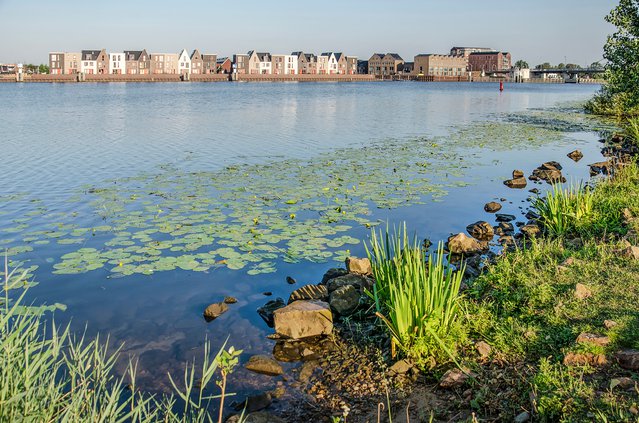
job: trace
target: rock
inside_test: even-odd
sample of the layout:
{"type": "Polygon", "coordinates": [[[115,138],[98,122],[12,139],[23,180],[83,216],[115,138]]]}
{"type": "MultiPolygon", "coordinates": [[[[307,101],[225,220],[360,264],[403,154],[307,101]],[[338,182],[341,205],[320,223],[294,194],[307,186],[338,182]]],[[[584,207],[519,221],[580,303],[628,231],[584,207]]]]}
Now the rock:
{"type": "Polygon", "coordinates": [[[494,202],[489,202],[484,205],[484,210],[489,213],[494,213],[500,210],[501,210],[502,206],[500,203],[494,202]]]}
{"type": "Polygon", "coordinates": [[[448,238],[447,248],[450,253],[455,254],[471,255],[480,253],[488,249],[487,243],[483,243],[478,241],[473,238],[467,237],[464,233],[459,233],[448,238]]]}
{"type": "Polygon", "coordinates": [[[527,181],[525,178],[521,177],[519,178],[510,179],[505,181],[504,180],[504,184],[510,188],[518,189],[522,189],[526,187],[527,185],[527,181]]]}
{"type": "Polygon", "coordinates": [[[576,162],[580,161],[583,157],[583,153],[579,150],[575,150],[566,155],[569,157],[569,158],[576,162]]]}
{"type": "Polygon", "coordinates": [[[300,368],[298,376],[298,381],[302,383],[307,383],[314,372],[318,367],[317,361],[306,361],[300,368]]]}
{"type": "Polygon", "coordinates": [[[524,178],[524,172],[521,170],[514,170],[512,173],[512,178],[515,179],[524,178]]]}
{"type": "Polygon", "coordinates": [[[511,223],[507,222],[500,222],[495,228],[497,229],[494,229],[496,234],[502,236],[500,235],[512,234],[514,231],[514,227],[511,223]]]}
{"type": "Polygon", "coordinates": [[[580,283],[577,283],[576,285],[574,294],[577,299],[582,300],[589,298],[592,296],[592,292],[587,286],[580,283]]]}
{"type": "Polygon", "coordinates": [[[637,383],[631,378],[629,377],[618,377],[620,378],[615,378],[610,381],[610,388],[613,389],[616,387],[618,387],[625,390],[634,389],[637,383]]]}
{"type": "Polygon", "coordinates": [[[442,377],[438,385],[442,388],[448,389],[457,388],[465,384],[471,375],[467,370],[463,371],[457,368],[455,368],[447,371],[442,377]]]}
{"type": "Polygon", "coordinates": [[[539,220],[540,216],[540,215],[531,210],[529,210],[525,215],[526,218],[534,221],[539,220]]]}
{"type": "Polygon", "coordinates": [[[543,180],[548,183],[565,182],[566,180],[561,173],[562,167],[558,162],[552,161],[543,164],[533,171],[533,172],[529,179],[535,181],[543,180]]]}
{"type": "Polygon", "coordinates": [[[523,235],[528,238],[535,238],[537,237],[541,234],[541,230],[538,225],[534,224],[528,224],[521,227],[520,230],[523,235]]]}
{"type": "Polygon", "coordinates": [[[560,163],[555,161],[550,161],[542,164],[539,168],[539,169],[548,170],[557,170],[561,171],[563,169],[560,163]]]}
{"type": "Polygon", "coordinates": [[[356,287],[362,294],[366,290],[372,289],[373,281],[367,277],[362,275],[352,274],[349,274],[329,280],[326,284],[329,294],[335,290],[341,287],[351,285],[356,287]]]}
{"type": "Polygon", "coordinates": [[[295,362],[313,360],[318,359],[320,354],[319,354],[309,348],[316,348],[321,351],[324,344],[313,344],[314,341],[319,341],[319,339],[309,338],[305,341],[281,340],[276,343],[273,348],[273,355],[277,361],[284,362],[295,362]]]}
{"type": "Polygon", "coordinates": [[[498,240],[499,243],[505,246],[512,246],[516,245],[516,243],[514,237],[509,235],[503,235],[505,236],[501,236],[498,240]]]}
{"type": "Polygon", "coordinates": [[[516,416],[513,421],[515,422],[513,423],[524,423],[530,420],[530,413],[526,411],[524,411],[516,416]]]}
{"type": "Polygon", "coordinates": [[[510,222],[516,219],[517,218],[513,215],[509,214],[498,214],[500,213],[496,214],[496,218],[497,222],[510,222]]]}
{"type": "Polygon", "coordinates": [[[273,314],[275,310],[285,307],[284,299],[280,298],[276,298],[278,299],[268,301],[264,306],[260,307],[257,311],[260,316],[266,322],[269,327],[274,327],[274,321],[273,314]]]}
{"type": "Polygon", "coordinates": [[[601,161],[603,162],[599,162],[593,163],[589,165],[590,169],[590,174],[593,175],[602,174],[607,175],[612,173],[613,165],[610,161],[601,161]]]}
{"type": "Polygon", "coordinates": [[[203,313],[203,315],[206,321],[209,322],[215,319],[227,311],[228,311],[228,305],[223,302],[218,303],[214,303],[207,306],[203,313]]]}
{"type": "Polygon", "coordinates": [[[372,269],[370,259],[366,258],[348,257],[345,261],[346,266],[349,273],[364,275],[372,275],[372,269]]]}
{"type": "Polygon", "coordinates": [[[623,257],[634,260],[639,260],[639,247],[634,246],[630,246],[626,247],[622,252],[623,257]]]}
{"type": "Polygon", "coordinates": [[[604,320],[604,327],[607,329],[611,329],[617,326],[618,324],[618,323],[612,320],[604,320]]]}
{"type": "Polygon", "coordinates": [[[352,284],[335,289],[330,295],[330,307],[342,316],[347,316],[353,313],[359,305],[360,299],[359,291],[352,284]]]}
{"type": "Polygon", "coordinates": [[[226,296],[223,301],[226,304],[233,304],[237,303],[238,300],[234,297],[230,296],[226,296]]]}
{"type": "Polygon", "coordinates": [[[270,406],[272,402],[271,394],[265,392],[259,394],[247,397],[244,401],[238,404],[235,404],[234,408],[236,411],[243,410],[247,413],[251,413],[262,410],[270,406]]]}
{"type": "Polygon", "coordinates": [[[585,365],[598,366],[605,365],[607,362],[606,358],[604,354],[580,353],[574,353],[570,352],[565,355],[563,362],[564,365],[569,366],[581,366],[585,365]]]}
{"type": "Polygon", "coordinates": [[[479,221],[467,226],[466,228],[468,232],[472,237],[481,241],[490,241],[494,236],[494,231],[492,227],[488,222],[483,221],[479,221]]]}
{"type": "Polygon", "coordinates": [[[480,357],[484,359],[489,357],[492,351],[492,350],[491,346],[487,343],[483,341],[480,341],[475,344],[475,347],[480,356],[480,357]]]}
{"type": "Polygon", "coordinates": [[[313,336],[328,335],[332,334],[333,324],[332,314],[328,304],[318,300],[309,300],[307,301],[296,301],[282,308],[275,310],[273,314],[274,320],[274,326],[276,333],[294,339],[299,339],[313,336]]]}
{"type": "Polygon", "coordinates": [[[406,374],[412,370],[414,366],[410,361],[406,359],[402,359],[393,364],[389,369],[389,372],[393,375],[401,375],[406,374]]]}
{"type": "Polygon", "coordinates": [[[606,336],[599,335],[590,333],[583,332],[577,337],[576,342],[581,343],[587,343],[593,345],[601,346],[605,346],[610,343],[610,339],[606,336]]]}
{"type": "Polygon", "coordinates": [[[296,280],[290,276],[287,276],[286,278],[286,282],[291,285],[296,283],[296,280]]]}
{"type": "Polygon", "coordinates": [[[559,265],[565,267],[569,267],[571,266],[575,263],[575,259],[572,257],[568,257],[559,265]]]}
{"type": "Polygon", "coordinates": [[[328,290],[326,285],[307,285],[293,291],[289,297],[288,304],[290,304],[295,301],[302,300],[319,300],[324,301],[328,300],[329,295],[328,290]]]}
{"type": "Polygon", "coordinates": [[[241,415],[237,415],[233,416],[226,420],[226,423],[282,423],[286,423],[286,421],[280,418],[269,413],[262,411],[251,413],[244,416],[244,420],[241,419],[241,415]]]}
{"type": "Polygon", "coordinates": [[[332,279],[342,276],[349,274],[347,273],[349,272],[345,269],[341,268],[331,268],[324,274],[322,280],[319,284],[325,284],[332,279]]]}
{"type": "Polygon", "coordinates": [[[283,374],[283,369],[281,365],[275,360],[268,356],[264,355],[255,355],[250,357],[249,361],[245,364],[245,368],[256,373],[268,375],[273,376],[277,376],[283,374]]]}
{"type": "Polygon", "coordinates": [[[618,352],[615,356],[620,366],[625,369],[634,371],[639,370],[639,351],[631,349],[627,349],[618,352]]]}

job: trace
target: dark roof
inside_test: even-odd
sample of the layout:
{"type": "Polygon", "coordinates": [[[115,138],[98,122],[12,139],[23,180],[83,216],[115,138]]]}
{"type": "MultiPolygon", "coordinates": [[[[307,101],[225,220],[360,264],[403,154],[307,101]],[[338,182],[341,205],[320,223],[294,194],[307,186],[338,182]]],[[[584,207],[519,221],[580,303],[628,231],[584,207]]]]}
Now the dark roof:
{"type": "Polygon", "coordinates": [[[124,51],[125,57],[126,60],[129,61],[135,60],[139,60],[140,57],[143,51],[124,51]]]}
{"type": "Polygon", "coordinates": [[[491,48],[483,47],[477,47],[459,46],[455,46],[450,49],[478,49],[487,50],[491,48]]]}
{"type": "Polygon", "coordinates": [[[389,55],[396,59],[397,60],[403,60],[401,56],[399,54],[395,53],[388,53],[388,55],[389,55]]]}
{"type": "Polygon", "coordinates": [[[270,53],[263,52],[259,52],[255,54],[257,54],[258,58],[261,62],[269,62],[271,61],[271,57],[270,53]]]}
{"type": "Polygon", "coordinates": [[[221,57],[223,58],[218,58],[216,62],[221,64],[230,59],[227,57],[221,57]]]}
{"type": "MultiPolygon", "coordinates": [[[[471,57],[473,55],[493,55],[501,53],[502,52],[496,51],[490,51],[488,52],[476,52],[470,53],[471,57]]],[[[505,52],[504,54],[506,54],[505,52]]]]}
{"type": "Polygon", "coordinates": [[[301,51],[295,51],[297,52],[292,52],[291,55],[298,56],[302,55],[304,53],[301,51]]]}
{"type": "Polygon", "coordinates": [[[81,54],[82,60],[97,60],[97,59],[101,52],[101,50],[82,50],[81,54]]]}
{"type": "Polygon", "coordinates": [[[194,49],[190,57],[192,60],[193,58],[196,54],[197,53],[200,57],[201,59],[202,57],[202,56],[200,52],[199,53],[198,49],[194,49]]]}
{"type": "Polygon", "coordinates": [[[334,53],[335,55],[336,60],[339,61],[343,54],[344,53],[339,52],[341,53],[334,53]]]}
{"type": "Polygon", "coordinates": [[[304,54],[304,55],[307,61],[310,61],[316,58],[315,54],[311,53],[308,53],[304,54]]]}

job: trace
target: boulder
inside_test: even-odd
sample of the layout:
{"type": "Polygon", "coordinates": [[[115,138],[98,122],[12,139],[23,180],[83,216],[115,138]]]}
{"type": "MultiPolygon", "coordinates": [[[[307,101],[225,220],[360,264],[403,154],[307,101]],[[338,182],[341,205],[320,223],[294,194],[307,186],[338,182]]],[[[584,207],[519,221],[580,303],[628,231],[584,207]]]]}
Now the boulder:
{"type": "Polygon", "coordinates": [[[364,275],[372,275],[372,269],[370,259],[366,258],[348,257],[345,261],[346,266],[349,273],[364,275]]]}
{"type": "Polygon", "coordinates": [[[517,218],[513,215],[509,214],[502,214],[498,213],[494,216],[496,216],[496,221],[499,222],[510,222],[515,220],[517,218]]]}
{"type": "Polygon", "coordinates": [[[605,346],[610,343],[610,339],[606,336],[583,332],[577,337],[576,342],[581,343],[585,343],[593,345],[601,346],[605,346]]]}
{"type": "Polygon", "coordinates": [[[288,276],[287,275],[286,280],[287,283],[293,285],[291,284],[296,284],[296,280],[290,276],[288,276]]]}
{"type": "Polygon", "coordinates": [[[309,300],[307,301],[296,301],[282,308],[275,310],[273,314],[274,320],[274,327],[277,334],[294,339],[300,339],[313,336],[328,335],[332,334],[333,324],[332,314],[328,304],[318,300],[309,300]]]}
{"type": "Polygon", "coordinates": [[[234,297],[230,296],[226,296],[223,301],[226,304],[233,304],[237,303],[238,300],[234,297]]]}
{"type": "Polygon", "coordinates": [[[329,295],[328,290],[326,285],[307,285],[293,291],[290,295],[288,301],[288,305],[295,301],[302,300],[319,300],[324,301],[328,300],[329,295]]]}
{"type": "Polygon", "coordinates": [[[245,368],[256,373],[268,375],[273,376],[277,376],[283,374],[283,368],[277,361],[270,357],[265,355],[255,355],[250,357],[249,361],[245,364],[245,368]]]}
{"type": "Polygon", "coordinates": [[[395,375],[405,374],[409,372],[414,368],[414,364],[410,361],[407,359],[402,359],[393,364],[389,369],[389,373],[395,375]]]}
{"type": "Polygon", "coordinates": [[[462,233],[448,237],[448,251],[453,254],[459,254],[468,255],[477,254],[487,250],[488,246],[487,243],[480,242],[473,238],[471,238],[462,233]]]}
{"type": "Polygon", "coordinates": [[[525,178],[521,177],[519,178],[515,178],[504,181],[504,184],[510,188],[518,189],[522,189],[526,187],[527,185],[527,181],[525,178]]]}
{"type": "Polygon", "coordinates": [[[483,221],[479,221],[467,226],[466,228],[468,232],[472,237],[481,241],[490,241],[494,236],[494,231],[492,227],[488,222],[483,221]]]}
{"type": "Polygon", "coordinates": [[[625,369],[634,371],[639,370],[639,350],[628,349],[624,350],[618,352],[615,356],[619,364],[619,366],[625,369]]]}
{"type": "Polygon", "coordinates": [[[330,295],[330,307],[342,316],[347,316],[353,313],[358,306],[360,301],[360,295],[359,290],[352,285],[348,285],[335,289],[330,295]]]}
{"type": "Polygon", "coordinates": [[[603,324],[606,329],[611,329],[617,326],[618,324],[616,321],[612,320],[604,320],[603,324]]]}
{"type": "Polygon", "coordinates": [[[500,203],[496,202],[493,201],[493,202],[486,203],[484,206],[484,210],[489,213],[494,213],[500,210],[501,210],[502,206],[500,203]]]}
{"type": "Polygon", "coordinates": [[[371,290],[373,283],[373,281],[367,277],[362,275],[352,274],[346,274],[346,275],[335,278],[328,281],[326,285],[328,290],[329,294],[335,290],[341,287],[351,285],[356,287],[362,294],[366,290],[371,290]]]}
{"type": "Polygon", "coordinates": [[[330,280],[338,277],[343,276],[348,274],[348,270],[341,268],[331,268],[324,274],[322,280],[319,284],[325,284],[330,280]]]}
{"type": "Polygon", "coordinates": [[[592,293],[590,289],[585,285],[580,283],[577,283],[576,285],[574,294],[577,299],[582,300],[583,300],[592,296],[592,293]]]}
{"type": "Polygon", "coordinates": [[[575,150],[567,154],[567,158],[568,157],[574,161],[576,162],[580,161],[583,157],[583,153],[579,150],[575,150]]]}
{"type": "Polygon", "coordinates": [[[590,174],[594,176],[594,175],[601,174],[599,173],[606,175],[611,174],[613,169],[613,165],[612,162],[608,161],[603,161],[599,162],[593,163],[589,165],[590,169],[590,174]]]}
{"type": "Polygon", "coordinates": [[[227,311],[228,311],[228,305],[223,302],[218,303],[214,303],[207,306],[203,313],[204,318],[207,322],[211,321],[215,319],[227,311]]]}
{"type": "Polygon", "coordinates": [[[273,314],[275,310],[285,307],[284,299],[280,298],[276,298],[278,299],[268,301],[264,306],[260,307],[257,311],[260,316],[266,322],[269,327],[274,327],[274,321],[273,314]]]}
{"type": "Polygon", "coordinates": [[[512,178],[515,179],[524,178],[524,172],[521,170],[514,170],[512,173],[512,178]]]}
{"type": "Polygon", "coordinates": [[[582,353],[574,353],[570,352],[565,355],[563,362],[564,365],[569,366],[582,366],[586,365],[595,366],[599,366],[607,364],[606,358],[604,354],[582,353]]]}
{"type": "Polygon", "coordinates": [[[552,161],[543,164],[533,171],[533,172],[529,179],[535,181],[541,180],[545,181],[549,183],[566,182],[566,178],[561,174],[562,166],[558,162],[552,161]]]}

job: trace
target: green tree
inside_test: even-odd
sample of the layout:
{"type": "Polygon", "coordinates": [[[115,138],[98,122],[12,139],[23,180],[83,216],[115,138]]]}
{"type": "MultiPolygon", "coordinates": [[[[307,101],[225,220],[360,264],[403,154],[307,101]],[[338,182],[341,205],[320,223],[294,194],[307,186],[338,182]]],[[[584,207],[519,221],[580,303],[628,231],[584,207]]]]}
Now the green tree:
{"type": "Polygon", "coordinates": [[[606,114],[613,114],[621,116],[639,114],[639,0],[621,0],[618,4],[604,19],[616,27],[616,32],[608,36],[604,49],[604,59],[608,60],[605,67],[607,83],[596,97],[586,106],[591,112],[606,114]]]}
{"type": "Polygon", "coordinates": [[[49,66],[48,66],[44,64],[40,64],[38,68],[38,72],[41,74],[49,74],[50,70],[49,66]]]}
{"type": "Polygon", "coordinates": [[[549,62],[545,62],[541,64],[540,64],[535,67],[537,69],[548,69],[552,68],[552,66],[549,62]]]}
{"type": "Polygon", "coordinates": [[[517,68],[522,69],[528,69],[529,67],[529,63],[524,60],[523,60],[519,59],[521,60],[516,61],[514,66],[517,68]]]}

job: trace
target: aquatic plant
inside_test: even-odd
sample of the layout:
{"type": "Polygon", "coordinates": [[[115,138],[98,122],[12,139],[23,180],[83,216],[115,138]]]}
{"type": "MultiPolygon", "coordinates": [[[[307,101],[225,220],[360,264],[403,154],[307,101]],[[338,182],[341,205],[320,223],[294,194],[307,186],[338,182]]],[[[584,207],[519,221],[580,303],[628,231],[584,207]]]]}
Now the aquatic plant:
{"type": "Polygon", "coordinates": [[[372,265],[375,282],[371,296],[374,301],[378,317],[383,321],[391,334],[393,347],[398,346],[404,353],[421,358],[433,354],[439,345],[446,350],[446,354],[450,354],[451,345],[441,345],[441,340],[446,339],[458,318],[459,310],[459,292],[465,265],[456,271],[444,261],[443,243],[439,243],[436,254],[430,254],[426,260],[426,251],[415,237],[410,238],[405,224],[391,234],[387,227],[385,233],[372,231],[370,243],[365,246],[372,265]]]}
{"type": "Polygon", "coordinates": [[[551,191],[547,192],[545,197],[536,197],[533,202],[533,207],[540,216],[540,221],[547,230],[552,234],[556,236],[560,236],[576,229],[577,223],[591,216],[593,212],[593,205],[594,195],[591,189],[580,185],[571,185],[567,188],[563,188],[561,184],[557,183],[552,185],[551,191]]]}

